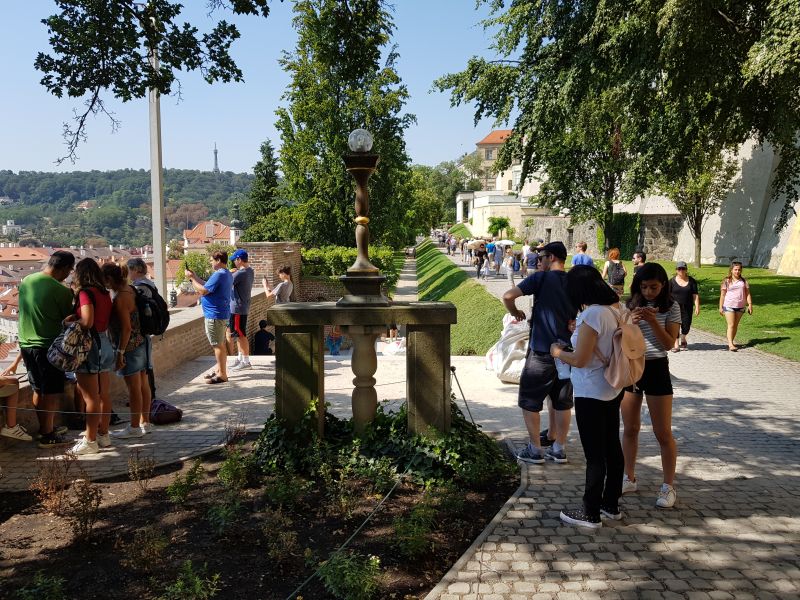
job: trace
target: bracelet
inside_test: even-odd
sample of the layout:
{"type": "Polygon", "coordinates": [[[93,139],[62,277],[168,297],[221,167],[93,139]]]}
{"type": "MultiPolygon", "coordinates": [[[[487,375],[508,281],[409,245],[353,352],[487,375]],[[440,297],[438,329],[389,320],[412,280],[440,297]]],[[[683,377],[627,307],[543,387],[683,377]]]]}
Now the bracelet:
{"type": "Polygon", "coordinates": [[[122,349],[117,349],[116,352],[116,354],[120,355],[124,355],[125,353],[126,352],[122,349]]]}

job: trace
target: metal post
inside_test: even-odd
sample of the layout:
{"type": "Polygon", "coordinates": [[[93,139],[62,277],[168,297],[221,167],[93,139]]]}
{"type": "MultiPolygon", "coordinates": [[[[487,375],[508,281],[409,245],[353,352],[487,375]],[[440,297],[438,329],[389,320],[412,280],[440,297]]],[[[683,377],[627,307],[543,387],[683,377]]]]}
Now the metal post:
{"type": "MultiPolygon", "coordinates": [[[[155,278],[155,283],[162,297],[167,297],[165,253],[165,239],[164,216],[162,155],[160,109],[160,95],[157,89],[151,88],[149,92],[149,113],[151,189],[152,222],[153,234],[153,251],[155,278]]],[[[151,61],[155,70],[159,69],[159,61],[154,49],[151,54],[151,61]]]]}

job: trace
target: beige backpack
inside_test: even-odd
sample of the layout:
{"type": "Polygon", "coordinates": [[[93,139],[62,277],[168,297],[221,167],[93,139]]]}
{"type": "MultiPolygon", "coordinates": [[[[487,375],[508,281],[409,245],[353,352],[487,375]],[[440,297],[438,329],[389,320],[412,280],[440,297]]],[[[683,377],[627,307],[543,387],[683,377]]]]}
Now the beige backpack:
{"type": "Polygon", "coordinates": [[[602,356],[595,347],[595,351],[604,364],[604,377],[611,386],[618,389],[635,385],[640,379],[643,373],[645,365],[645,341],[640,327],[632,322],[632,314],[628,309],[623,307],[618,311],[609,306],[607,308],[613,313],[617,321],[617,326],[612,335],[612,351],[608,359],[602,356]]]}

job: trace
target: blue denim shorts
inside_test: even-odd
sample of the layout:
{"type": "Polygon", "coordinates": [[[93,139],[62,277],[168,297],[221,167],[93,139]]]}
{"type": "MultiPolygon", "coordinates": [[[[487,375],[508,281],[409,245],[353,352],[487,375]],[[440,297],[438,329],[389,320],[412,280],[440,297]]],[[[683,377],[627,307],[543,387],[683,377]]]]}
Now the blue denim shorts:
{"type": "Polygon", "coordinates": [[[124,367],[116,372],[118,376],[129,376],[145,370],[148,368],[147,359],[147,347],[145,342],[133,350],[125,353],[124,355],[125,363],[124,367]]]}
{"type": "Polygon", "coordinates": [[[737,307],[739,308],[733,307],[723,306],[723,312],[731,312],[742,313],[745,311],[745,307],[737,307]]]}
{"type": "Polygon", "coordinates": [[[89,353],[86,360],[76,369],[76,373],[91,373],[108,372],[114,369],[115,363],[115,355],[113,346],[107,332],[98,333],[98,338],[100,342],[99,347],[96,340],[95,340],[89,353]]]}

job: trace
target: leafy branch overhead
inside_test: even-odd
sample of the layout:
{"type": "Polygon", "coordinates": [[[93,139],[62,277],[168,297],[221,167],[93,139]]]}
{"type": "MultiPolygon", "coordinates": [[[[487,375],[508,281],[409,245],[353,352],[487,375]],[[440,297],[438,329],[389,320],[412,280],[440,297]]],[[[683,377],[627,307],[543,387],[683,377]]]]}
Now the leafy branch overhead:
{"type": "MultiPolygon", "coordinates": [[[[220,19],[210,32],[200,34],[197,27],[187,22],[179,23],[182,4],[164,0],[99,2],[92,0],[54,0],[60,11],[41,21],[48,28],[50,53],[39,52],[33,66],[44,74],[40,83],[56,97],[84,98],[84,108],[75,111],[73,123],[64,123],[64,136],[68,153],[57,162],[68,159],[75,162],[78,145],[86,139],[86,122],[90,115],[106,114],[115,130],[120,124],[106,107],[103,94],[107,93],[124,102],[145,97],[151,88],[165,95],[172,93],[176,85],[180,89],[177,73],[199,70],[207,83],[242,81],[244,76],[229,53],[231,45],[240,35],[235,25],[220,19]],[[150,60],[154,50],[159,60],[158,69],[150,60]]],[[[207,0],[208,11],[224,8],[238,14],[269,15],[267,0],[207,0]]]]}

